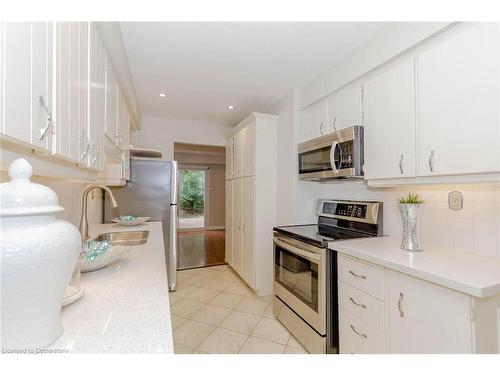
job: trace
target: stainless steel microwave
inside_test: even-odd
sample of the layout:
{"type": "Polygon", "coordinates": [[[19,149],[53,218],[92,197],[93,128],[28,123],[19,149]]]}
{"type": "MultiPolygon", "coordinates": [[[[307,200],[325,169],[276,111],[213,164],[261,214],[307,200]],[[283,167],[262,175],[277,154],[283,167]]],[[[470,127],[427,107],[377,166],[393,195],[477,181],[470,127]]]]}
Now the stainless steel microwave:
{"type": "Polygon", "coordinates": [[[363,178],[364,151],[363,134],[363,126],[354,126],[309,140],[298,145],[298,163],[299,177],[302,180],[317,181],[325,181],[340,178],[363,178]]]}

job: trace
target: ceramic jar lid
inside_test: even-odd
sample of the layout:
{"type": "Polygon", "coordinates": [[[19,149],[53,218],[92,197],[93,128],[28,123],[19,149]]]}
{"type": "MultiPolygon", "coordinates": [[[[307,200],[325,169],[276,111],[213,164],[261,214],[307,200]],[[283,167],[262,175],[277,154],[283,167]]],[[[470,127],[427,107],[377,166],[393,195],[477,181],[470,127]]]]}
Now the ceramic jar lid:
{"type": "Polygon", "coordinates": [[[0,216],[16,216],[33,215],[51,213],[62,211],[64,208],[59,205],[58,197],[54,191],[46,186],[40,184],[32,183],[30,179],[32,175],[32,168],[29,162],[25,159],[21,158],[16,160],[10,165],[9,170],[10,181],[5,183],[0,183],[0,216]]]}

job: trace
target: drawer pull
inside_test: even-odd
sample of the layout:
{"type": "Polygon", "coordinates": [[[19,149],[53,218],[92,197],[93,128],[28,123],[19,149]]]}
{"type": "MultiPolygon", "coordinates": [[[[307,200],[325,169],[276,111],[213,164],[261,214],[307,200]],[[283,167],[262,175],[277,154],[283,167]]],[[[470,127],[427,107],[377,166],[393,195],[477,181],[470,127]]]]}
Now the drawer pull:
{"type": "Polygon", "coordinates": [[[352,297],[349,297],[350,301],[355,305],[364,309],[366,309],[366,305],[365,304],[356,302],[352,297]]]}
{"type": "Polygon", "coordinates": [[[366,276],[362,275],[360,275],[356,273],[351,270],[349,270],[349,272],[352,276],[363,279],[364,280],[366,280],[366,276]]]}
{"type": "Polygon", "coordinates": [[[354,326],[352,325],[350,325],[350,327],[354,333],[358,335],[359,336],[364,337],[362,338],[366,339],[368,338],[366,334],[358,332],[354,326]]]}
{"type": "Polygon", "coordinates": [[[399,313],[401,318],[404,318],[404,312],[402,308],[402,304],[404,297],[403,293],[401,291],[400,294],[398,303],[398,307],[399,313]]]}

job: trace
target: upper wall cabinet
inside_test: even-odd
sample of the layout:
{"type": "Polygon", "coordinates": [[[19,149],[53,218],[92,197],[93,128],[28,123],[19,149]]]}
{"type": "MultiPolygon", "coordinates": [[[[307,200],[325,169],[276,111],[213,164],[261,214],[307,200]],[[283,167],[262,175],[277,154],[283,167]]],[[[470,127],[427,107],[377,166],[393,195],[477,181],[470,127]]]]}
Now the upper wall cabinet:
{"type": "Polygon", "coordinates": [[[495,23],[483,23],[476,25],[467,25],[456,31],[456,34],[435,43],[418,55],[417,94],[418,144],[418,176],[488,173],[500,171],[500,40],[499,24],[495,23]]]}
{"type": "Polygon", "coordinates": [[[318,137],[328,132],[327,124],[328,122],[327,100],[321,100],[302,111],[302,141],[305,141],[314,138],[318,137]]]}
{"type": "Polygon", "coordinates": [[[414,109],[414,60],[410,58],[388,66],[384,69],[366,80],[364,84],[364,98],[363,102],[365,141],[365,164],[364,170],[366,179],[378,179],[408,177],[415,177],[415,132],[414,109]]]}
{"type": "Polygon", "coordinates": [[[334,93],[327,98],[327,109],[328,117],[326,131],[329,133],[349,127],[362,125],[362,87],[359,82],[347,86],[334,93]]]}
{"type": "Polygon", "coordinates": [[[52,84],[52,23],[9,23],[0,24],[2,37],[0,41],[1,59],[0,63],[1,87],[1,93],[0,114],[2,111],[4,116],[0,116],[1,133],[16,140],[32,145],[39,149],[49,151],[52,147],[53,121],[52,84]]]}

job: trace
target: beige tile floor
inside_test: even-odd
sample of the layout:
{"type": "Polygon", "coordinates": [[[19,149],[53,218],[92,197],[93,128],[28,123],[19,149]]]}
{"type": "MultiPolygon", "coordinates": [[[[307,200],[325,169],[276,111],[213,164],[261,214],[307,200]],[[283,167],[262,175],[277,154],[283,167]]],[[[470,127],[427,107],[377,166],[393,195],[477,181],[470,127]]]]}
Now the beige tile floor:
{"type": "Polygon", "coordinates": [[[260,297],[256,296],[228,266],[224,265],[206,268],[187,270],[178,272],[178,286],[176,292],[169,293],[171,309],[175,354],[199,353],[222,354],[238,353],[245,354],[308,354],[302,346],[272,314],[272,296],[260,297]]]}

